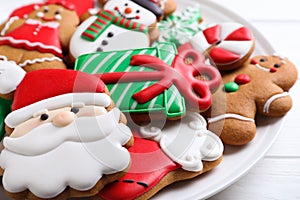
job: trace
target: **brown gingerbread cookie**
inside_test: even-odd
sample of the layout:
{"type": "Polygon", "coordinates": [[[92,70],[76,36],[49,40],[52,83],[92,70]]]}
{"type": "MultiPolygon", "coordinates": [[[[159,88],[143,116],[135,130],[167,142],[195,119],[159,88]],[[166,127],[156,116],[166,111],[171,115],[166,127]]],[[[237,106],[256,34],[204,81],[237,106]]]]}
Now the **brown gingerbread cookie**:
{"type": "Polygon", "coordinates": [[[224,86],[219,89],[213,96],[213,102],[209,114],[208,125],[209,129],[219,135],[224,143],[234,145],[242,145],[248,143],[254,138],[256,131],[255,115],[258,113],[270,117],[279,117],[284,115],[292,108],[292,100],[288,92],[297,79],[297,71],[295,66],[291,61],[284,57],[275,54],[266,56],[262,55],[254,57],[246,63],[240,68],[236,70],[224,73],[222,75],[224,86]]]}
{"type": "Polygon", "coordinates": [[[69,45],[69,41],[79,22],[79,18],[76,12],[76,6],[72,3],[67,1],[49,0],[44,3],[36,3],[24,6],[17,9],[11,14],[9,18],[0,28],[0,59],[6,61],[13,61],[16,63],[26,71],[30,71],[38,69],[53,68],[58,68],[65,69],[66,67],[63,61],[64,56],[68,50],[69,45]]]}
{"type": "Polygon", "coordinates": [[[3,186],[8,195],[14,199],[49,199],[64,200],[71,197],[83,197],[94,196],[107,184],[123,176],[130,164],[131,160],[130,155],[126,148],[133,144],[133,137],[130,129],[123,123],[127,122],[119,109],[115,107],[108,93],[106,86],[98,77],[74,70],[52,69],[36,70],[26,73],[17,65],[1,67],[0,87],[1,91],[10,92],[15,90],[11,113],[6,117],[5,122],[10,129],[9,136],[5,137],[3,141],[4,148],[0,155],[0,163],[3,186]],[[12,73],[16,75],[14,81],[8,81],[12,73]]]}

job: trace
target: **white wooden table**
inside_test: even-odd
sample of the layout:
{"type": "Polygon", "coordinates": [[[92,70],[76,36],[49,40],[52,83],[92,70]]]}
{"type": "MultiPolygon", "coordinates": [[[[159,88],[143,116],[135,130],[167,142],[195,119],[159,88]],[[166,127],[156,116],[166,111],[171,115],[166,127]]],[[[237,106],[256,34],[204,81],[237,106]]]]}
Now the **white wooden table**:
{"type": "MultiPolygon", "coordinates": [[[[300,84],[299,80],[291,91],[292,96],[294,101],[294,105],[292,109],[286,116],[284,122],[283,127],[277,140],[265,156],[243,177],[238,181],[223,191],[209,198],[209,200],[230,200],[234,199],[245,200],[251,200],[256,199],[260,200],[269,199],[300,199],[300,92],[300,84]]],[[[213,0],[229,8],[247,19],[263,33],[273,45],[278,52],[288,57],[297,65],[300,73],[300,42],[296,38],[300,37],[300,13],[298,1],[292,0],[278,1],[280,0],[253,0],[249,1],[233,0],[213,0]]],[[[14,7],[14,3],[20,0],[10,0],[12,9],[14,7]]],[[[32,1],[30,0],[24,0],[23,3],[32,1]]],[[[0,17],[6,13],[0,12],[0,17]]],[[[1,194],[0,199],[6,199],[1,194]]]]}
{"type": "MultiPolygon", "coordinates": [[[[285,117],[283,127],[278,138],[266,155],[244,176],[238,181],[223,191],[208,199],[211,200],[230,200],[234,199],[245,200],[285,199],[289,200],[296,199],[300,199],[300,91],[300,82],[298,77],[297,83],[291,91],[291,95],[293,99],[294,105],[292,109],[285,117]]],[[[300,19],[299,2],[294,0],[287,0],[283,1],[275,0],[253,0],[249,1],[233,0],[213,0],[233,10],[240,15],[244,17],[259,29],[273,45],[276,51],[286,56],[296,64],[300,73],[300,40],[296,41],[300,36],[300,19]]]]}

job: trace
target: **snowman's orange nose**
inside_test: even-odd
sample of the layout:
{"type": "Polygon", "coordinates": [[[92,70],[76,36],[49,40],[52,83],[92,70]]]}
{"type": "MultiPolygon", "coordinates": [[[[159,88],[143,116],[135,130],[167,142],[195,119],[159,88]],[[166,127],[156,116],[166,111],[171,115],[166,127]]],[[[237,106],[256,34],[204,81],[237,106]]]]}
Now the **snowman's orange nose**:
{"type": "Polygon", "coordinates": [[[128,6],[125,10],[126,15],[127,14],[130,14],[132,11],[133,10],[129,7],[128,6]]]}

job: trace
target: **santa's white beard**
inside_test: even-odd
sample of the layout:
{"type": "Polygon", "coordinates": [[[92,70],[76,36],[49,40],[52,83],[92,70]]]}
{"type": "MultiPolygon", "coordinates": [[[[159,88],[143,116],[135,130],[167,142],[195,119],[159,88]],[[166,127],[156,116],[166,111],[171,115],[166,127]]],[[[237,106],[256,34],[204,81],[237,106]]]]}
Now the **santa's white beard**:
{"type": "MultiPolygon", "coordinates": [[[[113,123],[109,127],[108,121],[101,117],[88,117],[93,122],[90,126],[97,120],[97,126],[108,127],[99,135],[99,128],[91,127],[96,129],[94,136],[83,129],[85,125],[77,124],[77,129],[73,129],[73,133],[66,132],[67,136],[63,135],[65,133],[60,131],[60,135],[52,132],[46,132],[50,129],[47,125],[45,129],[38,127],[42,137],[35,131],[19,138],[4,138],[9,140],[8,145],[1,153],[0,164],[4,170],[3,181],[4,188],[11,193],[17,193],[29,189],[32,193],[41,198],[51,198],[56,196],[63,192],[67,186],[80,191],[85,191],[94,187],[104,174],[112,174],[123,170],[127,168],[130,162],[130,154],[122,145],[126,144],[131,137],[131,132],[129,128],[123,124],[118,123],[119,117],[120,112],[116,110],[104,115],[117,123],[113,123]],[[38,148],[42,147],[42,151],[38,150],[34,152],[34,146],[29,146],[40,142],[38,148]],[[22,149],[19,149],[20,141],[21,139],[25,147],[22,149]],[[34,134],[33,143],[27,140],[32,139],[30,134],[34,134]],[[58,145],[53,145],[51,139],[55,139],[58,145]],[[24,154],[19,150],[23,150],[27,153],[24,154]],[[32,143],[27,146],[26,142],[32,143]],[[34,154],[28,155],[31,151],[34,154]],[[17,145],[13,145],[15,141],[17,145]]],[[[70,131],[69,127],[59,128],[70,131]]]]}

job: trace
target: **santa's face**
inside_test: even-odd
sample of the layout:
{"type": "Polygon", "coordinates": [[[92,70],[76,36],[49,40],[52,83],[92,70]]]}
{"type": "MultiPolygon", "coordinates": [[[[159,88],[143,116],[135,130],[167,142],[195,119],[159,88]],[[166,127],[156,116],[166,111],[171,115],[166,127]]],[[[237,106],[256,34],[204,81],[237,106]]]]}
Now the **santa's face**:
{"type": "Polygon", "coordinates": [[[98,106],[86,106],[82,107],[66,107],[53,110],[49,111],[47,110],[43,110],[39,112],[34,114],[34,116],[30,119],[16,126],[14,130],[10,136],[11,137],[13,138],[20,137],[28,133],[34,129],[44,124],[51,123],[55,126],[59,127],[63,127],[68,125],[73,122],[76,118],[81,117],[90,117],[94,116],[103,115],[107,113],[106,109],[104,107],[98,106]]]}
{"type": "Polygon", "coordinates": [[[157,21],[156,17],[153,13],[141,6],[131,1],[127,0],[109,0],[104,6],[104,10],[115,10],[121,16],[125,18],[145,25],[148,26],[155,24],[157,21]]]}
{"type": "Polygon", "coordinates": [[[108,112],[103,107],[95,106],[85,106],[83,107],[66,107],[54,110],[36,113],[34,117],[17,126],[10,137],[6,137],[3,142],[5,149],[1,152],[0,161],[1,168],[4,169],[3,180],[4,187],[8,192],[16,193],[24,191],[28,189],[35,195],[41,198],[52,198],[60,194],[68,186],[77,190],[84,191],[92,189],[102,177],[105,174],[112,174],[126,169],[130,162],[130,156],[127,150],[123,147],[130,139],[132,135],[130,129],[120,122],[120,111],[116,108],[108,112]]]}

